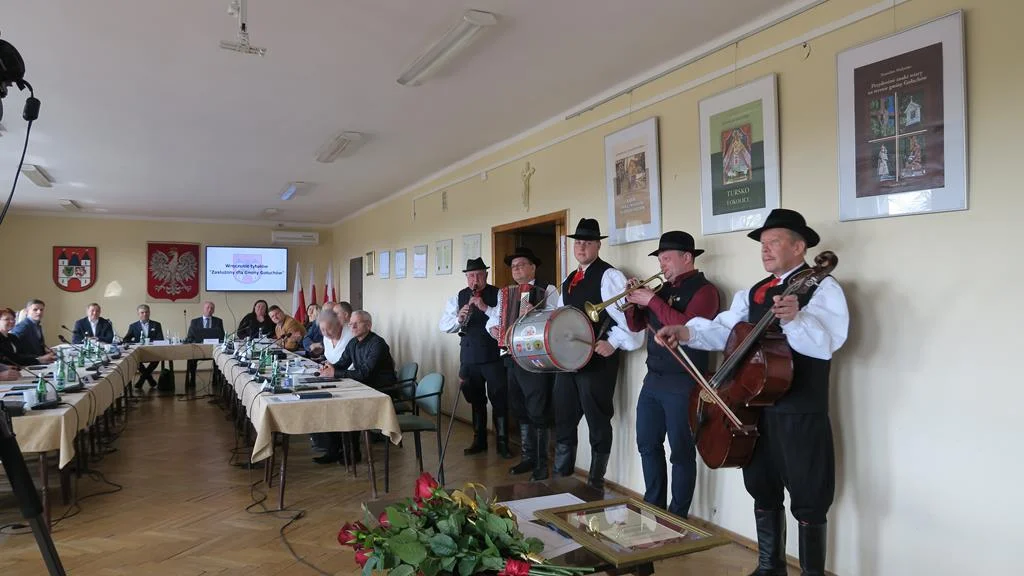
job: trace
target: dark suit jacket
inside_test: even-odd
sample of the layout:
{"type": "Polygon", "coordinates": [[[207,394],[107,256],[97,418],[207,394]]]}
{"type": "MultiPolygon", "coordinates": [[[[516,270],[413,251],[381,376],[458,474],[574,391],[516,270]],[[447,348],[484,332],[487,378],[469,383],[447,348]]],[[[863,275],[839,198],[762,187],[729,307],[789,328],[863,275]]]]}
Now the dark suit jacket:
{"type": "Polygon", "coordinates": [[[394,362],[388,345],[382,337],[371,331],[362,342],[353,337],[348,343],[339,361],[333,365],[335,369],[335,376],[341,378],[350,378],[372,387],[379,388],[395,384],[397,380],[394,362]],[[352,364],[352,370],[347,369],[352,364]]]}
{"type": "Polygon", "coordinates": [[[313,322],[307,330],[306,334],[302,342],[304,350],[308,353],[313,344],[316,343],[323,344],[323,336],[317,322],[313,322]]]}
{"type": "Polygon", "coordinates": [[[187,338],[188,342],[197,343],[201,343],[203,340],[216,338],[222,340],[225,335],[222,319],[218,317],[211,317],[211,328],[207,329],[203,329],[203,317],[201,316],[191,320],[187,334],[187,338]]]}
{"type": "MultiPolygon", "coordinates": [[[[139,342],[141,338],[141,330],[142,324],[140,320],[130,324],[128,331],[122,340],[125,342],[139,342]]],[[[149,332],[147,337],[151,340],[164,340],[161,323],[151,320],[148,323],[149,332]]]]}
{"type": "Polygon", "coordinates": [[[17,336],[11,333],[6,336],[0,335],[0,361],[9,364],[24,366],[29,366],[37,364],[37,356],[24,351],[25,347],[17,336]]]}
{"type": "Polygon", "coordinates": [[[100,317],[97,322],[97,333],[93,334],[92,328],[88,318],[86,317],[76,321],[72,334],[72,343],[79,344],[89,337],[95,337],[100,341],[108,344],[113,342],[114,334],[113,327],[110,321],[104,318],[100,317]]]}
{"type": "Polygon", "coordinates": [[[27,318],[17,324],[10,332],[17,336],[20,343],[19,352],[32,355],[38,357],[46,354],[45,336],[41,336],[37,331],[37,325],[31,320],[27,318]]]}

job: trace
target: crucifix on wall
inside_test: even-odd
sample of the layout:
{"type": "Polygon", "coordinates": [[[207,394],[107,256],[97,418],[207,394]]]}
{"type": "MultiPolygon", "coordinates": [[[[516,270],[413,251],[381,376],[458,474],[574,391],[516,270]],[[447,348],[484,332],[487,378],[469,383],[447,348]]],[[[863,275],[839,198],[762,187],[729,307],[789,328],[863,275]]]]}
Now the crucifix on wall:
{"type": "Polygon", "coordinates": [[[521,174],[523,182],[523,203],[525,209],[529,210],[530,180],[535,172],[535,169],[527,161],[525,167],[521,174]]]}

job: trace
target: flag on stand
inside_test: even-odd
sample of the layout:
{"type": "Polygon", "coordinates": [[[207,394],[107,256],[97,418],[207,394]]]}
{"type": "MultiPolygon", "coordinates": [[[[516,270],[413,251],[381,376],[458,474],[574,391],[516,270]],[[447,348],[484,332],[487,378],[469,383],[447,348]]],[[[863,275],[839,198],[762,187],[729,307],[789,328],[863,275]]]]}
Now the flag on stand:
{"type": "Polygon", "coordinates": [[[316,287],[315,283],[314,274],[314,267],[311,266],[309,280],[311,288],[311,299],[309,304],[316,305],[318,304],[316,287]]]}
{"type": "Polygon", "coordinates": [[[301,275],[299,263],[296,263],[296,272],[294,277],[293,288],[292,306],[293,312],[293,317],[301,323],[305,323],[305,299],[300,278],[301,275]]]}
{"type": "Polygon", "coordinates": [[[338,302],[334,286],[333,265],[333,261],[329,263],[325,287],[325,299],[329,297],[331,302],[338,302]]]}

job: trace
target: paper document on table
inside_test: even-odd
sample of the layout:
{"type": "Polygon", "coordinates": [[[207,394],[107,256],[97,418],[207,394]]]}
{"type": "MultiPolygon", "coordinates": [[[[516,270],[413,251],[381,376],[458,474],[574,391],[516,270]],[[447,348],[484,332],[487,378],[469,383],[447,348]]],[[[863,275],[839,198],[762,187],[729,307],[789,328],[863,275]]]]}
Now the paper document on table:
{"type": "Polygon", "coordinates": [[[509,501],[501,503],[510,509],[516,516],[520,523],[524,523],[536,519],[535,512],[541,510],[584,503],[584,501],[573,495],[568,493],[563,493],[545,496],[509,501]]]}
{"type": "Polygon", "coordinates": [[[539,539],[544,544],[544,548],[540,555],[549,559],[557,557],[582,547],[579,543],[569,538],[563,536],[557,532],[545,526],[542,526],[532,522],[520,522],[519,525],[520,530],[526,538],[534,537],[539,539]]]}

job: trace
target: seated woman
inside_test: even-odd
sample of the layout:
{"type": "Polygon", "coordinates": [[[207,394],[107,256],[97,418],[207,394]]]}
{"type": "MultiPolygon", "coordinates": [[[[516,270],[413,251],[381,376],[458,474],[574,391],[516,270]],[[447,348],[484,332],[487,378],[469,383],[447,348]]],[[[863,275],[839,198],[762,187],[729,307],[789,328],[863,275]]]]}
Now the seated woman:
{"type": "Polygon", "coordinates": [[[315,304],[311,304],[306,307],[306,320],[303,324],[303,326],[307,332],[309,331],[312,326],[317,324],[317,320],[320,310],[319,306],[315,304]]]}
{"type": "Polygon", "coordinates": [[[274,334],[275,330],[275,324],[271,319],[268,312],[268,303],[261,299],[256,301],[251,312],[244,316],[238,326],[237,333],[237,338],[257,338],[274,334]]]}

